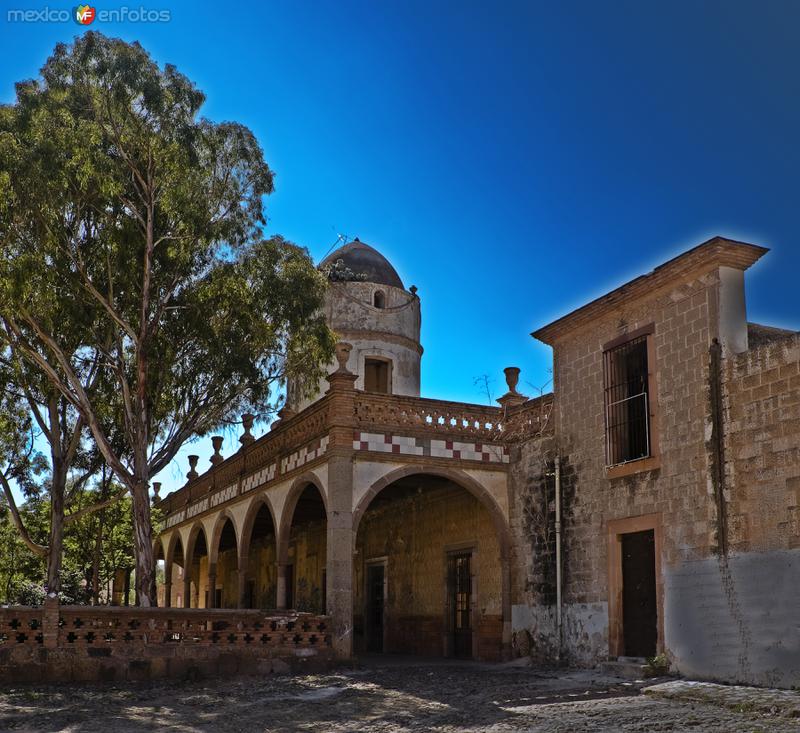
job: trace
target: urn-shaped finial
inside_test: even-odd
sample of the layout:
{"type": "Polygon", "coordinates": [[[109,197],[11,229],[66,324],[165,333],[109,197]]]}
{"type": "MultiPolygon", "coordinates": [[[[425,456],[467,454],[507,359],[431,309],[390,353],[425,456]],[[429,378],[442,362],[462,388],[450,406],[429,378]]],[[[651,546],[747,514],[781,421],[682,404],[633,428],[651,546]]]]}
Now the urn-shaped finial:
{"type": "Polygon", "coordinates": [[[250,444],[254,441],[254,437],[251,432],[254,424],[255,415],[248,413],[244,413],[242,416],[242,424],[245,432],[240,436],[239,441],[243,447],[250,444]]]}
{"type": "Polygon", "coordinates": [[[220,463],[224,460],[220,450],[224,439],[223,436],[211,436],[212,444],[214,451],[213,455],[211,456],[210,461],[214,466],[220,463]]]}
{"type": "Polygon", "coordinates": [[[189,455],[188,458],[190,469],[186,475],[187,479],[191,480],[196,479],[199,475],[196,469],[199,459],[199,455],[189,455]]]}
{"type": "Polygon", "coordinates": [[[352,348],[352,344],[345,342],[338,342],[335,346],[335,355],[339,364],[338,373],[348,373],[347,364],[352,348]]]}
{"type": "Polygon", "coordinates": [[[509,392],[513,394],[518,393],[516,388],[519,380],[520,368],[511,366],[505,368],[504,372],[509,392]]]}

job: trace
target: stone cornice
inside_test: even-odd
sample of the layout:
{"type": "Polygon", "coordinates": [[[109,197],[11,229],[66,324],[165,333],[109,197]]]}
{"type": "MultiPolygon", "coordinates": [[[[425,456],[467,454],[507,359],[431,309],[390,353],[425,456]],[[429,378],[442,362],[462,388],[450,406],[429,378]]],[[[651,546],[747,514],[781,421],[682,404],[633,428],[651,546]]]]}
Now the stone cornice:
{"type": "Polygon", "coordinates": [[[657,267],[652,271],[633,280],[535,331],[531,335],[537,339],[550,345],[566,334],[624,304],[649,295],[672,281],[681,279],[694,272],[701,274],[721,265],[743,270],[748,268],[770,250],[763,247],[719,237],[714,237],[657,267]]]}
{"type": "Polygon", "coordinates": [[[421,355],[423,354],[423,348],[421,344],[409,338],[404,336],[383,331],[364,329],[342,329],[336,328],[336,334],[343,340],[351,341],[370,340],[383,341],[403,346],[417,352],[421,355]]]}

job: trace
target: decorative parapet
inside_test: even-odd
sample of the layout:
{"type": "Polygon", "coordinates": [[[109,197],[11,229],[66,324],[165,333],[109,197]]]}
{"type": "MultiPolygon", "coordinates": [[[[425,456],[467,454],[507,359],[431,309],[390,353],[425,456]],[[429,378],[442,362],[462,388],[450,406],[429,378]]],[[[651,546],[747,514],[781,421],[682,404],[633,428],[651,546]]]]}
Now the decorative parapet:
{"type": "Polygon", "coordinates": [[[327,443],[325,435],[328,429],[330,397],[324,397],[299,414],[276,424],[273,429],[257,440],[247,443],[236,453],[197,477],[188,481],[186,485],[161,500],[157,505],[165,517],[163,528],[169,528],[233,499],[237,496],[260,487],[286,475],[321,456],[327,443]],[[306,450],[300,463],[297,446],[305,446],[306,450]],[[316,446],[316,453],[309,446],[316,446]]]}
{"type": "Polygon", "coordinates": [[[552,394],[518,404],[496,407],[394,395],[371,394],[350,389],[334,390],[300,413],[279,421],[272,430],[253,442],[246,444],[236,453],[160,501],[157,505],[165,517],[163,528],[168,529],[249,492],[299,472],[322,458],[336,446],[346,445],[347,449],[501,464],[509,463],[509,443],[530,439],[551,430],[552,394]]]}
{"type": "Polygon", "coordinates": [[[529,400],[518,406],[505,408],[410,397],[372,394],[357,392],[355,402],[356,423],[363,433],[394,433],[417,437],[447,436],[450,441],[461,437],[468,443],[481,446],[531,438],[550,429],[550,417],[552,406],[552,394],[529,400]]]}
{"type": "Polygon", "coordinates": [[[137,608],[90,606],[62,606],[49,602],[43,607],[0,607],[0,683],[77,680],[140,679],[170,676],[186,677],[192,670],[224,674],[235,672],[264,673],[274,669],[307,668],[307,664],[326,665],[332,656],[328,617],[296,612],[208,609],[137,608]]]}

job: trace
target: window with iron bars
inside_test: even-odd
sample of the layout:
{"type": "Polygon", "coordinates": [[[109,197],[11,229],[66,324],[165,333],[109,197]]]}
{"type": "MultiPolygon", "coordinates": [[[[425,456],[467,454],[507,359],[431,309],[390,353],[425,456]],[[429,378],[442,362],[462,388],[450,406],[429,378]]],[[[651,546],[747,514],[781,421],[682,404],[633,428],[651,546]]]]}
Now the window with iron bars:
{"type": "Polygon", "coordinates": [[[605,396],[606,465],[610,467],[642,459],[651,456],[650,435],[648,362],[647,336],[643,335],[603,352],[605,396]]]}

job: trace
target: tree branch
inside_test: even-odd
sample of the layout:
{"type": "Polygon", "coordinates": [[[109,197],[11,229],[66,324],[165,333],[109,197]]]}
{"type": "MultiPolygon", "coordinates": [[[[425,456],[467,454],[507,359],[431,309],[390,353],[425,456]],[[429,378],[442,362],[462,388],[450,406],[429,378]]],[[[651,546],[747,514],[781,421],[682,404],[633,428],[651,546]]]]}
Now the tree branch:
{"type": "Polygon", "coordinates": [[[33,541],[24,525],[11,490],[11,487],[4,473],[0,471],[0,483],[2,485],[6,500],[9,506],[13,521],[18,531],[23,542],[29,550],[39,557],[43,558],[47,556],[48,548],[33,541]]]}

